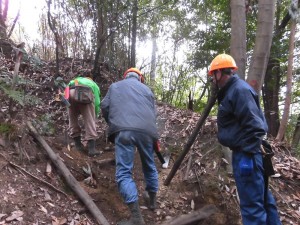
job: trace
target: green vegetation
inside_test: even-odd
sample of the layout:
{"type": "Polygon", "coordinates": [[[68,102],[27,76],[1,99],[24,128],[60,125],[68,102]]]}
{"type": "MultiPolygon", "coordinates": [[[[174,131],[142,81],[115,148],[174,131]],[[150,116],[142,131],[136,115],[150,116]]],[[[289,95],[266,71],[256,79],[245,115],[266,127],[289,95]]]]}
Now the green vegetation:
{"type": "Polygon", "coordinates": [[[38,130],[41,135],[53,135],[55,132],[55,122],[53,118],[53,114],[49,113],[50,114],[46,113],[48,114],[44,114],[37,119],[32,122],[32,123],[37,130],[38,130]]]}
{"type": "Polygon", "coordinates": [[[15,126],[13,124],[9,123],[0,123],[0,134],[8,135],[15,131],[15,126]]]}
{"type": "MultiPolygon", "coordinates": [[[[18,104],[22,106],[29,105],[36,105],[40,103],[42,103],[41,102],[40,98],[39,98],[34,95],[28,93],[24,93],[26,92],[20,88],[16,89],[15,90],[11,88],[11,82],[9,78],[7,76],[3,78],[0,78],[0,91],[2,90],[6,96],[14,101],[18,104]]],[[[20,78],[18,82],[19,86],[26,85],[40,86],[32,82],[28,81],[24,79],[20,78]]]]}

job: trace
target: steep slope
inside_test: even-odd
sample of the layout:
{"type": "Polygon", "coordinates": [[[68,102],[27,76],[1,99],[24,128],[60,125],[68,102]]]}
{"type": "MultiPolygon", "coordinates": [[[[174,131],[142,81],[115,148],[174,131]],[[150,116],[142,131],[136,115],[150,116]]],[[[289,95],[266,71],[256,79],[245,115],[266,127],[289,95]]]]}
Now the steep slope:
{"type": "MultiPolygon", "coordinates": [[[[0,224],[96,224],[94,219],[63,178],[59,169],[54,167],[45,150],[31,135],[25,123],[30,120],[55,153],[59,155],[72,174],[91,197],[108,221],[113,224],[122,219],[129,216],[129,212],[119,196],[114,176],[114,154],[113,145],[107,142],[105,136],[106,125],[102,117],[97,121],[97,129],[99,136],[97,143],[97,148],[102,154],[96,158],[89,158],[86,154],[75,151],[72,142],[68,137],[67,132],[68,120],[65,106],[55,98],[56,91],[54,86],[53,67],[52,63],[45,63],[37,67],[27,62],[21,69],[20,75],[26,82],[19,83],[18,90],[26,91],[19,100],[39,98],[33,106],[27,104],[23,106],[11,101],[1,87],[0,96],[1,107],[0,114],[0,196],[1,201],[0,224]]],[[[195,126],[200,115],[189,111],[176,109],[160,102],[157,106],[158,112],[158,124],[161,137],[163,153],[172,155],[168,168],[163,169],[157,159],[160,181],[160,187],[158,195],[158,209],[154,212],[148,210],[142,197],[140,198],[141,208],[147,224],[167,224],[170,219],[186,214],[190,214],[208,205],[215,205],[219,211],[205,219],[192,224],[241,224],[239,213],[238,199],[233,177],[225,172],[226,162],[222,157],[222,151],[216,139],[216,124],[215,119],[209,118],[186,157],[169,186],[164,186],[163,183],[175,161],[195,126]]],[[[283,224],[297,224],[300,219],[300,184],[299,161],[290,155],[288,150],[273,143],[277,153],[273,160],[279,176],[270,180],[270,186],[277,200],[283,224]]],[[[62,65],[62,76],[67,81],[79,70],[87,65],[81,61],[66,61],[62,65]]],[[[118,80],[118,76],[103,69],[97,81],[100,85],[103,95],[111,82],[118,80]]],[[[135,161],[134,176],[141,196],[144,189],[143,177],[138,153],[135,161]]],[[[1,78],[0,86],[4,86],[4,82],[10,80],[12,67],[10,62],[2,58],[1,78]]]]}

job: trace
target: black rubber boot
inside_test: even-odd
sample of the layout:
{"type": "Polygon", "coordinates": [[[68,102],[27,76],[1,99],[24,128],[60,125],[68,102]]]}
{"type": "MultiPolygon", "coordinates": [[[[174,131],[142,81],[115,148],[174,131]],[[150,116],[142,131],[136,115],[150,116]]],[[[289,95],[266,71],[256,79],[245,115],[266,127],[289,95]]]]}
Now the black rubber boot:
{"type": "Polygon", "coordinates": [[[72,138],[74,139],[75,147],[76,150],[83,152],[84,150],[84,148],[81,142],[81,136],[76,137],[72,138]]]}
{"type": "Polygon", "coordinates": [[[95,146],[95,140],[88,140],[88,156],[92,157],[96,156],[100,154],[100,152],[96,151],[95,146]]]}
{"type": "Polygon", "coordinates": [[[131,215],[130,219],[126,221],[122,221],[117,223],[117,225],[145,225],[145,223],[140,210],[138,202],[136,202],[128,204],[129,210],[130,208],[131,215]]]}
{"type": "Polygon", "coordinates": [[[155,210],[157,208],[156,197],[156,193],[154,192],[148,192],[146,190],[143,194],[143,196],[146,206],[151,210],[155,210]]]}
{"type": "Polygon", "coordinates": [[[157,208],[156,197],[156,193],[154,192],[148,192],[149,196],[149,209],[151,210],[155,210],[157,208]]]}

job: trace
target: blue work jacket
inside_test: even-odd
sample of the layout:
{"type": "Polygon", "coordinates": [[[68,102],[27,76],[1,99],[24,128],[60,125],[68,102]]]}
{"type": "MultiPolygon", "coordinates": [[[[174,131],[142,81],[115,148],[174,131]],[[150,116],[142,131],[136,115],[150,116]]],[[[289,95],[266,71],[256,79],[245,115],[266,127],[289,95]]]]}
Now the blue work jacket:
{"type": "Polygon", "coordinates": [[[241,79],[236,74],[231,77],[223,88],[218,92],[218,101],[219,105],[217,118],[218,130],[218,139],[221,144],[230,148],[231,150],[242,151],[249,153],[257,153],[260,149],[262,137],[267,133],[268,127],[264,116],[259,104],[258,95],[248,83],[241,79]]]}

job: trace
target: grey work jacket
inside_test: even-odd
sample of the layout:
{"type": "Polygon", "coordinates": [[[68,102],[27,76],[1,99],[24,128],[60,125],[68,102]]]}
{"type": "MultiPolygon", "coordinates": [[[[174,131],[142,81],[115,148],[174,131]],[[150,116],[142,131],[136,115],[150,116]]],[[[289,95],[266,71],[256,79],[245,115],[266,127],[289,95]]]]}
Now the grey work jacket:
{"type": "Polygon", "coordinates": [[[154,139],[158,139],[158,134],[156,122],[156,113],[154,96],[150,88],[143,84],[135,77],[131,77],[115,83],[110,86],[108,91],[106,95],[101,103],[102,114],[109,126],[108,135],[112,141],[114,134],[120,131],[125,130],[133,130],[145,133],[149,135],[154,139]]]}

